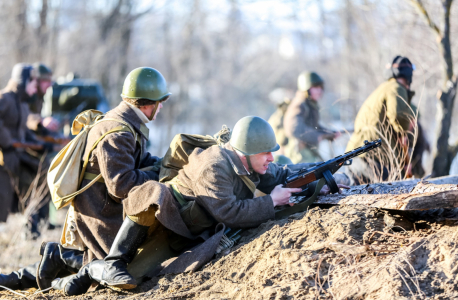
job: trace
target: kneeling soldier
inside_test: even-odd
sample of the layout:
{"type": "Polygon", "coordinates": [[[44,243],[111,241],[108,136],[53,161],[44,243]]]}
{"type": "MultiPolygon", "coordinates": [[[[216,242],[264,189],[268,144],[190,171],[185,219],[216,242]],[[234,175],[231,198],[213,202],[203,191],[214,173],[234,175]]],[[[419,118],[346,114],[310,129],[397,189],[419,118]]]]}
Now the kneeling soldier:
{"type": "Polygon", "coordinates": [[[123,222],[123,202],[131,189],[151,180],[158,180],[158,171],[140,171],[141,168],[155,165],[159,159],[146,151],[146,143],[149,137],[149,131],[145,124],[154,120],[162,107],[162,103],[172,95],[168,92],[165,79],[158,71],[152,68],[143,67],[135,69],[129,73],[125,80],[121,96],[123,101],[115,108],[108,112],[105,117],[116,120],[102,122],[93,127],[88,136],[83,159],[87,156],[95,142],[107,132],[120,126],[120,122],[128,123],[135,133],[128,131],[121,131],[110,133],[101,140],[91,154],[81,188],[88,184],[98,174],[102,174],[103,180],[97,182],[75,198],[73,202],[76,231],[85,246],[85,251],[66,249],[57,243],[43,243],[41,250],[42,258],[41,262],[27,267],[7,275],[0,275],[0,285],[15,289],[26,289],[38,285],[42,290],[49,287],[60,271],[75,273],[85,264],[95,259],[103,259],[108,253],[123,222]]]}
{"type": "MultiPolygon", "coordinates": [[[[257,226],[275,216],[274,207],[288,204],[292,193],[301,192],[296,188],[292,189],[281,187],[287,177],[293,173],[290,169],[274,163],[273,152],[279,149],[272,127],[263,119],[251,116],[242,118],[235,126],[230,141],[223,146],[214,145],[206,149],[197,148],[190,154],[188,162],[171,182],[164,184],[150,181],[132,190],[123,204],[127,215],[119,231],[107,257],[103,260],[95,261],[83,267],[78,274],[67,282],[64,288],[67,295],[73,295],[85,293],[93,280],[109,286],[128,289],[136,287],[138,276],[132,276],[128,268],[141,244],[145,241],[148,232],[154,227],[156,232],[161,225],[173,233],[188,238],[199,235],[221,223],[232,228],[244,228],[257,226]],[[256,188],[267,195],[256,198],[253,197],[256,188]]],[[[155,244],[155,252],[149,252],[151,256],[158,255],[157,248],[174,247],[169,239],[164,242],[155,244]]],[[[157,266],[168,257],[161,261],[155,258],[149,260],[157,266]]],[[[192,260],[194,264],[203,260],[201,255],[197,260],[192,260]]],[[[309,190],[314,191],[316,182],[311,184],[309,190]]],[[[201,247],[202,251],[207,251],[206,247],[201,247]]]]}

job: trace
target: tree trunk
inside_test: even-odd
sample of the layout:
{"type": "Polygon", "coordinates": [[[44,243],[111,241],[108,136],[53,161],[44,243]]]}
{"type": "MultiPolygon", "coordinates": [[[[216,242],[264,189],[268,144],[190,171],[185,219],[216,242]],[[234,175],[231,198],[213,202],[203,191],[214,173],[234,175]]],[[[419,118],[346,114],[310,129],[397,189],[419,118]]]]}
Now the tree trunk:
{"type": "Polygon", "coordinates": [[[456,80],[453,76],[453,64],[450,40],[450,8],[453,0],[443,0],[444,16],[444,26],[441,34],[439,32],[439,47],[441,55],[444,83],[442,89],[438,94],[437,110],[436,121],[437,119],[436,137],[437,135],[436,145],[433,149],[433,158],[434,156],[432,175],[434,177],[448,175],[453,158],[449,150],[449,133],[451,125],[453,109],[456,92],[456,80]]]}

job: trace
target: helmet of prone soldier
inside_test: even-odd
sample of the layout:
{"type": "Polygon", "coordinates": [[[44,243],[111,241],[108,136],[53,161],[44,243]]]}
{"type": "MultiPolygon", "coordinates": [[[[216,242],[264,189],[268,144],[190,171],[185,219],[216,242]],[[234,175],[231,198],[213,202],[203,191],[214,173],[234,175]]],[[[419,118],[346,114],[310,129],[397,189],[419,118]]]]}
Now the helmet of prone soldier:
{"type": "Polygon", "coordinates": [[[53,76],[52,70],[47,66],[41,63],[37,63],[39,62],[33,64],[33,69],[36,70],[37,78],[37,79],[50,80],[52,79],[52,74],[53,76]]]}
{"type": "Polygon", "coordinates": [[[391,67],[392,74],[394,78],[404,78],[408,81],[409,85],[412,81],[413,71],[415,67],[407,57],[403,57],[398,55],[393,60],[391,67]]]}
{"type": "Polygon", "coordinates": [[[298,90],[304,92],[308,91],[311,87],[316,86],[322,86],[324,85],[324,81],[317,73],[313,72],[303,72],[299,75],[298,80],[298,90]]]}
{"type": "Polygon", "coordinates": [[[260,117],[252,116],[248,116],[239,120],[235,125],[229,142],[232,147],[247,156],[265,152],[273,152],[279,150],[280,147],[277,143],[274,131],[269,123],[260,117]]]}
{"type": "Polygon", "coordinates": [[[147,67],[141,67],[133,70],[128,74],[124,82],[121,97],[131,99],[144,99],[156,102],[157,101],[164,101],[168,99],[171,94],[167,88],[167,84],[165,79],[160,72],[153,68],[147,67]]]}

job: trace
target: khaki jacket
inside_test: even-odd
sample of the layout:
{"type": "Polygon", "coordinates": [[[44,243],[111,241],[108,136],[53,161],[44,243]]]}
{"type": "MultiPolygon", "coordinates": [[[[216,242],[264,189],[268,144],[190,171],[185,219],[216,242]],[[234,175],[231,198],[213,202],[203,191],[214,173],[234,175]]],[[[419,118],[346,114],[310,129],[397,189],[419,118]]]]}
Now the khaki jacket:
{"type": "Polygon", "coordinates": [[[409,128],[410,122],[414,117],[411,109],[409,105],[410,102],[407,90],[393,78],[381,84],[364,102],[355,119],[354,132],[347,145],[346,151],[362,146],[365,140],[371,141],[383,137],[381,135],[390,136],[390,132],[393,138],[389,141],[392,147],[395,145],[397,137],[401,134],[406,132],[409,128]]]}
{"type": "MultiPolygon", "coordinates": [[[[126,103],[121,102],[118,106],[106,114],[106,118],[112,118],[122,120],[130,124],[137,134],[141,135],[141,146],[136,140],[133,134],[129,132],[115,132],[106,136],[93,151],[86,171],[95,174],[102,174],[105,183],[97,182],[87,190],[76,197],[74,201],[77,229],[83,241],[88,248],[85,257],[85,262],[90,261],[94,256],[102,260],[107,254],[123,221],[123,208],[122,201],[133,187],[140,185],[149,180],[158,180],[158,173],[153,171],[145,172],[138,170],[143,167],[152,165],[159,159],[146,152],[146,144],[148,137],[141,129],[145,126],[133,110],[126,103]]],[[[106,132],[120,125],[120,123],[113,121],[104,121],[92,128],[88,136],[84,158],[96,140],[106,132]]],[[[90,180],[83,180],[81,187],[85,186],[90,180]]]]}

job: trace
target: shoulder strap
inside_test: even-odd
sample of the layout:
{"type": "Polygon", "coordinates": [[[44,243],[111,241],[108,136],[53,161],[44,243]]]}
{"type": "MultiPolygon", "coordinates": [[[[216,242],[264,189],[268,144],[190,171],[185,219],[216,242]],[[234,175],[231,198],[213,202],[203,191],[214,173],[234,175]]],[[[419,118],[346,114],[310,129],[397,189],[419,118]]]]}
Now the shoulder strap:
{"type": "MultiPolygon", "coordinates": [[[[83,167],[80,175],[79,184],[80,185],[84,177],[85,172],[89,161],[90,156],[95,148],[96,148],[99,142],[110,133],[119,132],[132,132],[131,129],[123,125],[120,125],[109,131],[105,133],[95,142],[90,150],[84,160],[83,167]]],[[[100,174],[90,182],[86,187],[91,185],[93,184],[100,179],[102,175],[100,174]]]]}
{"type": "Polygon", "coordinates": [[[239,176],[248,188],[252,191],[253,195],[254,195],[256,188],[255,184],[253,182],[248,176],[244,175],[239,175],[239,176]]]}

